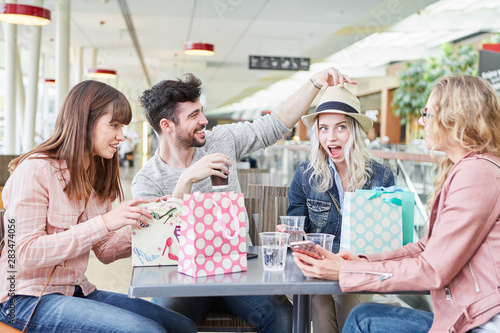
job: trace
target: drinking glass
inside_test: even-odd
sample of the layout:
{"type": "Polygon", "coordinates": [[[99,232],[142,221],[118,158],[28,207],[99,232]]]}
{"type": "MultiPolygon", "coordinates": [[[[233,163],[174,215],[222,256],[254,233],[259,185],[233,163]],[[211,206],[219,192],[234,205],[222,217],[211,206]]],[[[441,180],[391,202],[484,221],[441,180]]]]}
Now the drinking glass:
{"type": "Polygon", "coordinates": [[[287,248],[289,243],[290,235],[286,233],[276,232],[263,232],[259,234],[260,238],[260,242],[262,250],[263,265],[264,271],[283,271],[285,267],[286,259],[287,248]]]}
{"type": "MultiPolygon", "coordinates": [[[[224,189],[228,187],[229,176],[227,174],[228,178],[223,178],[216,175],[211,175],[211,181],[213,190],[214,189],[224,189]]],[[[221,172],[223,171],[219,170],[217,171],[221,171],[221,172]]]]}
{"type": "Polygon", "coordinates": [[[290,234],[290,242],[298,241],[302,240],[302,236],[304,232],[305,216],[280,216],[281,224],[283,225],[285,232],[290,234]]]}
{"type": "Polygon", "coordinates": [[[333,248],[333,244],[334,242],[335,236],[331,234],[319,233],[310,233],[304,235],[304,239],[307,240],[311,241],[315,244],[317,244],[321,246],[325,249],[331,252],[333,248]]]}

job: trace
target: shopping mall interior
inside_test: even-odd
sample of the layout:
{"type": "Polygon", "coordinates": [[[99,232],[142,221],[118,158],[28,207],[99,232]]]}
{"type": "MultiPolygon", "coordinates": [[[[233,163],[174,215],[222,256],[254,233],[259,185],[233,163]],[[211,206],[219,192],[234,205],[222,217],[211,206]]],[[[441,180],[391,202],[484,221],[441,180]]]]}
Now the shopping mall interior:
{"type": "MultiPolygon", "coordinates": [[[[392,144],[407,143],[411,140],[397,124],[400,118],[393,119],[392,94],[399,85],[398,74],[408,63],[432,58],[438,60],[443,57],[443,45],[450,43],[455,49],[462,45],[470,45],[476,54],[487,40],[498,33],[499,1],[367,0],[350,3],[322,0],[309,2],[268,0],[248,1],[239,0],[187,1],[77,0],[31,2],[50,11],[50,23],[42,26],[3,24],[0,28],[0,150],[10,154],[22,152],[47,138],[53,127],[60,103],[72,86],[85,79],[97,76],[126,94],[133,106],[134,120],[127,129],[143,152],[147,129],[138,99],[142,92],[161,80],[180,77],[185,73],[193,73],[203,81],[202,102],[211,127],[216,123],[256,119],[265,111],[272,111],[314,73],[330,66],[334,66],[358,82],[352,89],[361,100],[362,108],[375,118],[376,136],[388,136],[392,144]],[[189,41],[213,47],[214,54],[207,56],[188,55],[184,53],[189,41]],[[251,57],[260,63],[254,67],[251,62],[251,57]]],[[[308,135],[298,126],[302,141],[308,135]]]]}
{"type": "MultiPolygon", "coordinates": [[[[397,185],[416,193],[414,238],[418,239],[425,231],[428,212],[425,202],[432,189],[435,160],[428,155],[418,123],[419,111],[425,105],[429,90],[440,76],[464,73],[486,77],[499,92],[497,73],[500,69],[500,0],[369,0],[349,1],[327,0],[146,0],[5,0],[0,2],[0,93],[0,123],[1,187],[9,176],[6,167],[11,158],[26,152],[51,136],[61,103],[70,89],[83,80],[92,79],[104,82],[125,93],[132,107],[133,121],[123,129],[127,140],[119,147],[121,176],[126,200],[131,198],[130,183],[135,174],[153,154],[158,145],[156,135],[145,119],[139,100],[140,95],[159,81],[182,77],[186,73],[194,73],[204,84],[201,99],[209,129],[217,125],[254,120],[273,111],[315,73],[332,66],[351,77],[358,84],[347,86],[360,100],[362,112],[374,120],[374,127],[368,134],[370,153],[393,170],[397,185]],[[8,23],[11,16],[5,14],[8,4],[23,4],[38,7],[21,22],[8,23]],[[198,47],[204,54],[194,52],[198,47]]],[[[307,160],[309,144],[307,128],[300,122],[275,145],[246,156],[240,167],[247,170],[250,160],[261,174],[260,178],[245,172],[239,175],[240,183],[264,183],[275,186],[288,186],[300,162],[307,160]]],[[[131,275],[131,260],[125,259],[105,266],[92,257],[87,277],[103,289],[127,293],[131,275]]],[[[309,112],[314,112],[322,93],[311,104],[309,112]]]]}

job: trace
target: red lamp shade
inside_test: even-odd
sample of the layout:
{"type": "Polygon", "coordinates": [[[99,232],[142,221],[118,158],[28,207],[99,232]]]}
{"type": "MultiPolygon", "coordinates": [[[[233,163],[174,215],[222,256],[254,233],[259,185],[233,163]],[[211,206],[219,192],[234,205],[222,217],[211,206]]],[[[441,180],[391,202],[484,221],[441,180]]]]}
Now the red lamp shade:
{"type": "Polygon", "coordinates": [[[87,68],[86,73],[87,77],[94,78],[101,78],[105,79],[110,78],[114,78],[117,76],[117,72],[114,70],[107,69],[93,68],[87,68]]]}
{"type": "Polygon", "coordinates": [[[185,42],[184,49],[184,53],[188,55],[203,56],[210,56],[215,54],[214,50],[214,46],[213,44],[205,43],[200,42],[200,43],[189,42],[185,42]]]}
{"type": "Polygon", "coordinates": [[[28,25],[36,25],[34,26],[46,25],[50,23],[51,14],[50,10],[40,7],[28,5],[9,3],[2,3],[0,6],[0,21],[13,24],[28,25]]]}

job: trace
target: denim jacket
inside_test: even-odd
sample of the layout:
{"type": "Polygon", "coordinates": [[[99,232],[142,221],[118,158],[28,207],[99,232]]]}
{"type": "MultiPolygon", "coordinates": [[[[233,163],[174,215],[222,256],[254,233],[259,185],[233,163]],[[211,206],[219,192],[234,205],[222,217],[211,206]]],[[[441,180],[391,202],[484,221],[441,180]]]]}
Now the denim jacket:
{"type": "MultiPolygon", "coordinates": [[[[306,233],[326,233],[335,235],[335,239],[333,248],[333,252],[338,252],[340,243],[340,234],[342,217],[333,201],[334,199],[340,209],[341,204],[339,202],[339,194],[335,182],[327,192],[319,192],[310,184],[309,180],[313,170],[306,171],[310,162],[303,162],[299,166],[290,186],[288,194],[289,202],[289,206],[287,210],[287,215],[292,216],[306,216],[304,229],[306,233]]],[[[374,187],[382,186],[386,187],[394,185],[394,176],[390,168],[372,160],[369,161],[373,172],[371,178],[364,184],[363,189],[370,189],[374,187]]]]}

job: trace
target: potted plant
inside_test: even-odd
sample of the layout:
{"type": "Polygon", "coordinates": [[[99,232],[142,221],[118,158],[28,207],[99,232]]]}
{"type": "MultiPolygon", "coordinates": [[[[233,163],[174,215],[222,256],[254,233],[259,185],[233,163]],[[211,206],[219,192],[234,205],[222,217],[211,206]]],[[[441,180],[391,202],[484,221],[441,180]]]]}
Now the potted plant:
{"type": "Polygon", "coordinates": [[[394,92],[392,105],[394,106],[393,112],[401,117],[401,124],[406,126],[405,136],[407,144],[413,139],[421,137],[418,124],[418,119],[420,116],[420,109],[425,106],[431,90],[438,79],[444,76],[462,74],[477,75],[478,67],[478,52],[470,45],[465,45],[453,46],[449,43],[442,45],[441,50],[437,57],[408,63],[404,69],[396,74],[398,79],[399,85],[394,92]]]}

